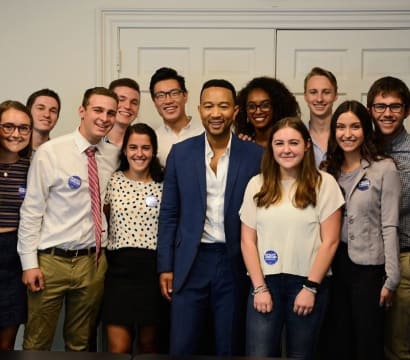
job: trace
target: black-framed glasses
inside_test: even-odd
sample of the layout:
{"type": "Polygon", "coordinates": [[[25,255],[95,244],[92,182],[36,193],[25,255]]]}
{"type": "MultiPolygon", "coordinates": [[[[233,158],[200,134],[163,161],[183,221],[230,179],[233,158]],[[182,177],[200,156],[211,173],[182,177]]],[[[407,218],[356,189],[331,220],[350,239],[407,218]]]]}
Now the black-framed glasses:
{"type": "Polygon", "coordinates": [[[15,129],[18,129],[18,132],[22,135],[27,135],[31,132],[32,128],[30,125],[17,125],[10,123],[6,123],[4,124],[0,124],[0,127],[6,135],[10,135],[10,134],[14,133],[15,129]]]}
{"type": "Polygon", "coordinates": [[[400,113],[402,110],[404,106],[404,104],[400,103],[393,103],[389,104],[381,103],[374,103],[372,106],[375,112],[380,113],[384,113],[388,107],[392,113],[400,113]]]}
{"type": "Polygon", "coordinates": [[[271,110],[272,109],[272,105],[270,101],[264,101],[259,104],[258,104],[251,102],[246,105],[246,108],[248,112],[256,112],[258,108],[259,110],[263,112],[267,112],[271,110]]]}
{"type": "Polygon", "coordinates": [[[165,100],[168,95],[169,95],[171,99],[177,99],[184,91],[180,89],[173,89],[169,91],[161,91],[154,94],[154,98],[157,100],[165,100]]]}

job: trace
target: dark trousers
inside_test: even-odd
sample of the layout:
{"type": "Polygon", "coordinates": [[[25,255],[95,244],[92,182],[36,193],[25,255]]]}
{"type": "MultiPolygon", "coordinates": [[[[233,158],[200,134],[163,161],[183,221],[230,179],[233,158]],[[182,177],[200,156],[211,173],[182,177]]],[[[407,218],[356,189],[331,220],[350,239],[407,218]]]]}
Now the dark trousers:
{"type": "Polygon", "coordinates": [[[384,309],[379,306],[380,293],[384,282],[384,265],[356,265],[349,258],[346,243],[341,243],[338,249],[332,265],[333,275],[328,312],[322,333],[323,337],[321,342],[323,354],[323,359],[342,360],[383,360],[384,309]]]}
{"type": "Polygon", "coordinates": [[[244,314],[245,298],[238,293],[237,280],[233,273],[231,265],[227,255],[226,246],[222,244],[201,244],[196,258],[186,281],[182,289],[172,295],[171,310],[171,324],[170,351],[171,355],[186,355],[197,354],[204,335],[203,330],[209,322],[206,316],[212,315],[212,323],[214,327],[215,339],[214,343],[216,355],[225,356],[235,354],[235,347],[240,329],[244,330],[244,314]]]}

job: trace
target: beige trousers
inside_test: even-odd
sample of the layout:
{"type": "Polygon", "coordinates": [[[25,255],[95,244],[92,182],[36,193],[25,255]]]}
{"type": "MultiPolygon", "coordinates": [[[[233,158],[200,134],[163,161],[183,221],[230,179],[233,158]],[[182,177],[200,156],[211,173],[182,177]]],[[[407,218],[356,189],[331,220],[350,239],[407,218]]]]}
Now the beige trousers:
{"type": "Polygon", "coordinates": [[[66,351],[84,351],[88,350],[89,339],[94,327],[101,303],[103,292],[104,278],[107,267],[105,254],[103,250],[97,268],[94,254],[70,258],[61,257],[50,254],[39,254],[39,266],[43,274],[46,289],[35,293],[28,291],[28,322],[25,328],[23,347],[26,350],[50,350],[53,340],[59,315],[64,301],[65,305],[65,313],[63,333],[66,351]]]}
{"type": "Polygon", "coordinates": [[[406,360],[410,359],[410,252],[400,254],[401,277],[401,281],[393,302],[393,306],[387,311],[386,322],[385,351],[386,360],[406,360]]]}

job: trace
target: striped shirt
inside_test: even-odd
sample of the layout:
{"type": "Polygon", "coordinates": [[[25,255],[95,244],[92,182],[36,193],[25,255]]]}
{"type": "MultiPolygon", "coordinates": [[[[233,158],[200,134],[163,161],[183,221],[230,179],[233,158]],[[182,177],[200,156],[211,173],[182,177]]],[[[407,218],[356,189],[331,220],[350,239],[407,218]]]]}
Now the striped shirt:
{"type": "Polygon", "coordinates": [[[20,158],[16,163],[8,164],[0,164],[0,228],[9,227],[18,227],[19,219],[19,211],[26,192],[26,184],[27,174],[30,162],[28,158],[20,158]]]}

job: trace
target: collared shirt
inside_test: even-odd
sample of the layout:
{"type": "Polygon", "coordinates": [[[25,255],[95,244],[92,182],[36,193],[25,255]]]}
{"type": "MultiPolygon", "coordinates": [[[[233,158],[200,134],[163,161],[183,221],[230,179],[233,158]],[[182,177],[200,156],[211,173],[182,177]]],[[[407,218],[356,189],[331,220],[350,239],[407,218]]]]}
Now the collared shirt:
{"type": "Polygon", "coordinates": [[[201,134],[204,130],[202,126],[193,123],[192,118],[188,116],[189,120],[187,125],[181,129],[179,133],[175,133],[170,127],[164,124],[159,127],[156,131],[157,136],[158,140],[158,158],[161,164],[161,165],[165,166],[168,155],[173,144],[180,142],[194,136],[201,134]]]}
{"type": "Polygon", "coordinates": [[[315,161],[316,167],[318,168],[322,161],[326,159],[326,156],[327,152],[322,150],[318,144],[311,138],[313,146],[315,161]]]}
{"type": "Polygon", "coordinates": [[[205,135],[205,158],[206,180],[206,212],[204,230],[202,237],[201,242],[205,243],[226,242],[224,224],[224,199],[229,162],[232,134],[231,135],[227,146],[225,152],[218,161],[216,174],[209,165],[214,155],[214,153],[205,135]]]}
{"type": "MultiPolygon", "coordinates": [[[[18,233],[18,252],[21,259],[23,270],[38,267],[37,250],[52,247],[58,247],[66,249],[80,249],[95,246],[95,239],[94,224],[92,219],[88,177],[88,158],[84,151],[91,145],[77,130],[73,133],[62,136],[49,141],[38,148],[31,164],[28,175],[26,196],[20,211],[20,223],[18,233]]],[[[101,141],[95,146],[97,150],[95,157],[97,162],[101,197],[101,204],[103,204],[107,185],[111,175],[118,165],[119,152],[117,148],[101,141]]],[[[102,215],[102,245],[106,246],[107,230],[106,217],[102,215]]]]}
{"type": "MultiPolygon", "coordinates": [[[[316,143],[312,136],[311,135],[311,139],[313,147],[315,160],[316,167],[318,168],[322,161],[324,161],[326,158],[327,151],[323,151],[320,146],[316,143]]],[[[310,133],[310,126],[311,122],[309,121],[306,125],[306,122],[305,124],[308,128],[310,133]]]]}
{"type": "Polygon", "coordinates": [[[400,249],[403,250],[410,251],[410,133],[409,135],[404,127],[401,132],[393,139],[390,146],[386,149],[387,152],[394,160],[398,169],[402,188],[401,191],[400,217],[399,224],[399,239],[400,249]]]}

